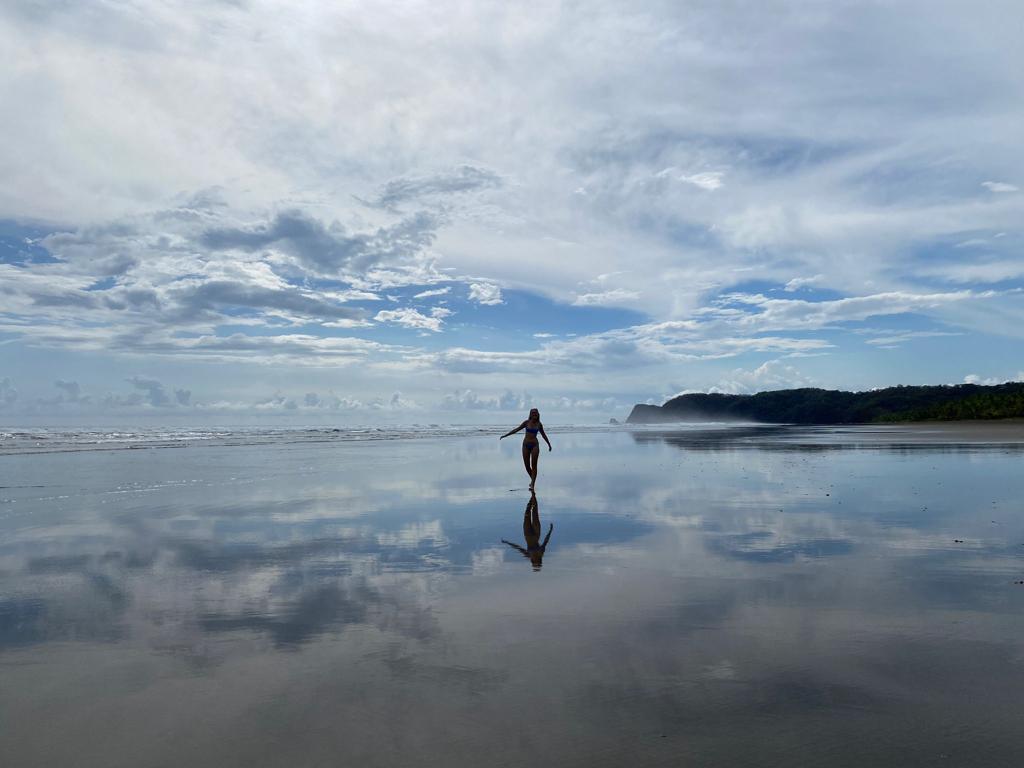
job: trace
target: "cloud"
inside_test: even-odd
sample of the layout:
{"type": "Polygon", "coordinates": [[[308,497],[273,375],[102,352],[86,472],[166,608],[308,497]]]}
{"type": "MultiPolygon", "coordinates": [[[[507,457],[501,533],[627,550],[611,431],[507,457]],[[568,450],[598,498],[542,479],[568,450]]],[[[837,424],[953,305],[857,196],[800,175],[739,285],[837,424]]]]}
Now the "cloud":
{"type": "Polygon", "coordinates": [[[395,310],[383,310],[378,312],[373,319],[378,322],[391,323],[411,328],[417,328],[434,332],[440,332],[442,327],[442,318],[449,312],[443,308],[439,308],[429,317],[412,308],[403,308],[395,310]]]}
{"type": "Polygon", "coordinates": [[[526,413],[530,408],[536,407],[540,409],[567,412],[593,411],[606,412],[622,406],[614,397],[580,397],[560,396],[538,397],[525,392],[515,392],[506,389],[501,395],[482,396],[470,389],[461,389],[446,394],[439,406],[442,410],[520,412],[526,413]]]}
{"type": "Polygon", "coordinates": [[[962,333],[956,332],[932,331],[909,331],[867,339],[865,344],[890,348],[894,348],[908,341],[921,338],[954,337],[963,335],[962,333]]]}
{"type": "Polygon", "coordinates": [[[446,393],[440,408],[447,410],[476,410],[515,411],[524,410],[530,407],[533,401],[530,395],[526,393],[515,393],[508,389],[499,396],[482,397],[470,389],[464,389],[446,393]]]}
{"type": "Polygon", "coordinates": [[[419,404],[414,400],[402,396],[402,393],[396,391],[391,396],[388,402],[388,408],[395,410],[416,410],[420,408],[419,404]]]}
{"type": "Polygon", "coordinates": [[[294,411],[298,409],[298,404],[294,399],[278,392],[272,396],[258,401],[253,406],[259,410],[277,410],[294,411]]]}
{"type": "Polygon", "coordinates": [[[498,408],[498,402],[496,398],[487,398],[481,399],[476,393],[471,390],[466,389],[464,390],[456,390],[445,395],[442,405],[443,409],[456,409],[477,410],[484,409],[493,410],[498,408]]]}
{"type": "Polygon", "coordinates": [[[212,250],[236,250],[254,252],[273,246],[297,258],[302,265],[321,273],[332,274],[347,270],[362,272],[383,262],[391,264],[404,262],[422,253],[434,240],[437,221],[431,214],[420,212],[389,227],[382,227],[372,233],[351,234],[338,222],[327,226],[301,210],[280,211],[271,221],[240,227],[223,227],[208,229],[200,235],[200,244],[212,250]]]}
{"type": "Polygon", "coordinates": [[[325,395],[321,395],[316,392],[306,392],[301,399],[301,403],[295,400],[297,408],[309,410],[348,411],[362,410],[366,408],[365,404],[356,398],[346,397],[340,397],[331,392],[325,395]]]}
{"type": "Polygon", "coordinates": [[[990,191],[994,193],[1010,193],[1019,191],[1018,187],[1012,184],[1004,182],[986,181],[981,184],[990,191]]]}
{"type": "Polygon", "coordinates": [[[539,398],[535,401],[538,408],[549,410],[575,412],[591,411],[604,413],[624,407],[625,403],[621,402],[614,397],[583,397],[555,396],[557,397],[539,398]]]}
{"type": "Polygon", "coordinates": [[[378,196],[367,204],[378,208],[393,209],[406,202],[439,197],[502,186],[502,178],[492,171],[469,165],[464,165],[450,172],[417,177],[404,177],[391,180],[383,185],[378,196]]]}
{"type": "Polygon", "coordinates": [[[818,274],[810,277],[800,277],[789,280],[784,286],[784,290],[788,292],[792,292],[801,288],[820,284],[825,280],[824,275],[818,274]]]}
{"type": "Polygon", "coordinates": [[[722,178],[723,174],[719,172],[706,172],[690,175],[684,175],[678,176],[679,180],[709,191],[718,189],[723,186],[722,178]]]}
{"type": "Polygon", "coordinates": [[[206,310],[219,310],[237,308],[244,308],[283,313],[300,318],[359,321],[367,315],[364,310],[346,306],[297,287],[284,285],[269,287],[249,284],[239,281],[220,279],[194,280],[185,279],[167,289],[166,297],[177,305],[175,310],[185,317],[196,316],[206,310]]]}
{"type": "Polygon", "coordinates": [[[486,283],[475,283],[470,283],[468,296],[470,300],[482,305],[497,305],[503,303],[501,290],[497,285],[486,283]]]}
{"type": "Polygon", "coordinates": [[[976,374],[969,374],[963,377],[963,383],[970,384],[990,386],[1004,383],[1008,379],[1001,379],[994,377],[983,378],[976,374]]]}
{"type": "MultiPolygon", "coordinates": [[[[378,300],[375,292],[334,281],[326,287],[281,263],[269,263],[260,255],[250,258],[236,254],[195,251],[201,237],[177,218],[158,211],[135,223],[104,228],[101,235],[92,236],[86,228],[73,234],[74,247],[58,252],[60,260],[27,270],[0,264],[6,298],[0,324],[32,341],[46,335],[48,345],[58,345],[62,334],[42,331],[48,327],[65,327],[67,343],[75,343],[76,331],[87,335],[91,329],[106,327],[113,347],[123,347],[133,340],[149,341],[176,328],[193,333],[213,330],[218,324],[268,326],[317,322],[333,328],[367,325],[364,309],[350,306],[348,302],[378,300]],[[115,277],[99,277],[94,268],[105,263],[109,250],[119,251],[127,268],[115,277]],[[166,219],[173,222],[158,235],[140,235],[141,226],[166,219]],[[34,323],[19,322],[18,316],[32,315],[34,323]]],[[[398,276],[392,271],[385,278],[393,284],[398,276]]]]}
{"type": "Polygon", "coordinates": [[[426,290],[416,294],[412,297],[415,299],[420,299],[437,296],[445,295],[450,293],[451,288],[448,286],[438,289],[426,290]]]}
{"type": "Polygon", "coordinates": [[[963,263],[959,262],[925,265],[919,271],[920,277],[933,278],[957,284],[990,284],[1024,278],[1024,260],[1012,256],[1008,258],[963,263]]]}
{"type": "Polygon", "coordinates": [[[689,174],[680,173],[678,169],[673,167],[664,169],[655,175],[659,178],[670,178],[710,191],[717,190],[723,186],[722,177],[723,179],[724,173],[715,171],[689,174]]]}
{"type": "Polygon", "coordinates": [[[304,412],[359,413],[363,414],[419,410],[421,407],[417,401],[404,396],[399,392],[395,392],[387,398],[373,397],[363,400],[355,397],[336,395],[333,391],[322,395],[316,392],[306,392],[300,395],[277,391],[273,395],[252,401],[230,401],[226,400],[197,403],[196,408],[206,412],[256,410],[262,412],[276,412],[286,414],[300,414],[304,412]]]}
{"type": "Polygon", "coordinates": [[[832,348],[831,343],[821,339],[772,336],[752,336],[706,335],[699,323],[689,322],[650,324],[572,338],[544,342],[539,350],[519,351],[494,351],[454,347],[435,353],[421,353],[414,358],[422,365],[456,373],[517,372],[527,368],[536,371],[571,374],[583,371],[633,371],[645,367],[675,363],[726,358],[753,352],[813,353],[832,348]]]}
{"type": "MultiPolygon", "coordinates": [[[[157,355],[173,355],[179,357],[255,363],[272,363],[315,366],[329,365],[334,366],[366,361],[371,354],[379,357],[402,354],[406,348],[356,338],[342,337],[325,337],[306,334],[282,334],[271,336],[253,336],[237,333],[225,336],[203,336],[186,338],[163,336],[130,339],[125,345],[126,349],[157,355]]],[[[81,341],[86,344],[97,343],[88,337],[83,337],[81,341]]],[[[118,348],[118,341],[114,340],[114,349],[118,348]]]]}
{"type": "Polygon", "coordinates": [[[324,397],[315,392],[308,392],[300,397],[277,391],[272,396],[260,399],[253,403],[225,402],[206,404],[205,410],[247,410],[253,408],[260,411],[268,412],[275,411],[289,413],[296,413],[312,410],[342,412],[340,411],[369,413],[376,412],[400,412],[421,410],[421,406],[416,400],[403,396],[401,392],[394,392],[387,398],[376,397],[365,400],[349,397],[339,397],[332,392],[324,397]]]}
{"type": "Polygon", "coordinates": [[[819,329],[838,323],[864,320],[873,317],[936,309],[958,303],[994,296],[993,292],[977,292],[966,290],[953,292],[917,293],[898,291],[813,302],[803,300],[770,298],[761,294],[726,294],[719,299],[717,308],[710,308],[700,313],[705,318],[738,328],[769,330],[819,329]],[[740,305],[741,309],[736,312],[731,305],[740,305]]]}
{"type": "Polygon", "coordinates": [[[636,301],[640,298],[640,294],[635,291],[620,289],[613,289],[604,292],[583,294],[576,297],[573,304],[579,306],[613,306],[636,301]]]}
{"type": "Polygon", "coordinates": [[[172,401],[163,384],[155,379],[139,376],[133,376],[127,380],[137,389],[142,391],[146,402],[150,405],[156,407],[162,407],[171,405],[172,401]]]}
{"type": "MultiPolygon", "coordinates": [[[[579,4],[518,20],[503,5],[382,7],[369,15],[347,4],[323,4],[314,13],[283,15],[260,3],[188,5],[140,0],[130,5],[18,4],[0,9],[0,46],[31,69],[0,72],[0,93],[21,107],[0,125],[0,325],[8,369],[24,345],[41,350],[31,380],[49,382],[53,348],[73,348],[90,359],[90,382],[99,355],[175,361],[272,364],[301,404],[313,366],[344,366],[351,397],[365,404],[411,371],[452,373],[455,387],[495,393],[522,367],[571,374],[558,382],[584,399],[596,384],[640,393],[689,364],[708,382],[729,375],[721,361],[743,356],[832,353],[832,380],[900,375],[892,368],[863,369],[871,348],[846,335],[868,318],[900,313],[963,335],[946,339],[953,352],[979,347],[1014,356],[1024,322],[1020,299],[1022,218],[1017,190],[1024,166],[1018,133],[1024,108],[1015,95],[1024,55],[1004,14],[978,14],[964,4],[827,4],[811,13],[774,1],[745,8],[741,24],[734,5],[579,4]],[[382,343],[397,322],[430,333],[447,315],[425,310],[372,323],[365,303],[383,294],[437,296],[449,289],[461,332],[457,348],[413,349],[382,343]],[[499,309],[504,289],[546,307],[535,350],[522,347],[530,332],[499,309]],[[597,327],[582,307],[623,305],[647,316],[626,327],[597,327]],[[794,301],[811,285],[828,286],[830,301],[794,301]],[[53,222],[6,237],[21,221],[53,222]],[[297,39],[318,57],[294,56],[297,39]],[[628,285],[607,279],[628,272],[628,285]]],[[[941,382],[960,378],[950,355],[930,355],[922,343],[919,375],[941,382]]],[[[249,394],[226,393],[232,402],[251,402],[249,394]]]]}
{"type": "Polygon", "coordinates": [[[777,359],[767,361],[754,369],[737,368],[713,385],[705,389],[687,389],[680,391],[677,395],[701,392],[729,394],[751,394],[761,391],[808,387],[816,386],[815,381],[801,373],[798,369],[777,359]]]}
{"type": "Polygon", "coordinates": [[[71,403],[78,403],[83,401],[81,394],[81,387],[77,381],[67,381],[60,379],[54,382],[54,386],[62,392],[61,399],[71,403]]]}

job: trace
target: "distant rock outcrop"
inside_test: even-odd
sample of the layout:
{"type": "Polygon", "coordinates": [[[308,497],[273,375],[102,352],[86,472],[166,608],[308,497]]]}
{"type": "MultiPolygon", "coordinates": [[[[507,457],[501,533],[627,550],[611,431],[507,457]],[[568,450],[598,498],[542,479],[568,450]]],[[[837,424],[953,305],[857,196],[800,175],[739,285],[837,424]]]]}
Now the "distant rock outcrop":
{"type": "Polygon", "coordinates": [[[736,420],[775,423],[818,424],[838,424],[916,421],[1024,418],[1024,382],[1010,382],[1001,385],[987,386],[968,384],[952,386],[901,386],[862,392],[853,392],[808,388],[762,392],[753,395],[687,394],[670,399],[662,406],[635,404],[626,424],[736,420]]]}

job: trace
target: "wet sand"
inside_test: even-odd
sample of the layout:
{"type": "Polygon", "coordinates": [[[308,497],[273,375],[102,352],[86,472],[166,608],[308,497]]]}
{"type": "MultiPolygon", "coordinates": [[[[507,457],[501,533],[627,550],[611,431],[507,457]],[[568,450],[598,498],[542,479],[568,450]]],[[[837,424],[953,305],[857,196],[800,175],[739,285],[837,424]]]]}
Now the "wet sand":
{"type": "Polygon", "coordinates": [[[527,549],[522,520],[529,495],[516,444],[489,436],[0,455],[0,764],[16,766],[511,765],[936,765],[1006,766],[1024,764],[1019,708],[1024,699],[1024,425],[916,425],[830,429],[643,430],[551,435],[556,452],[542,454],[537,497],[541,527],[555,526],[539,567],[503,539],[527,549]]]}

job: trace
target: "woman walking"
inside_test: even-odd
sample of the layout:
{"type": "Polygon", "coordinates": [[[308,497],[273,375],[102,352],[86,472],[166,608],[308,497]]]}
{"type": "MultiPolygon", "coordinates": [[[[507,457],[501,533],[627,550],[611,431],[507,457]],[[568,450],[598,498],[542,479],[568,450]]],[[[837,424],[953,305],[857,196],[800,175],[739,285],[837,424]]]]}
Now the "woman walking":
{"type": "Polygon", "coordinates": [[[530,410],[528,419],[520,424],[517,428],[501,436],[499,440],[512,435],[521,430],[525,430],[522,448],[523,461],[527,472],[530,477],[529,490],[534,490],[537,474],[537,468],[540,450],[538,436],[542,437],[547,444],[550,452],[552,447],[541,422],[538,409],[534,408],[530,410]]]}

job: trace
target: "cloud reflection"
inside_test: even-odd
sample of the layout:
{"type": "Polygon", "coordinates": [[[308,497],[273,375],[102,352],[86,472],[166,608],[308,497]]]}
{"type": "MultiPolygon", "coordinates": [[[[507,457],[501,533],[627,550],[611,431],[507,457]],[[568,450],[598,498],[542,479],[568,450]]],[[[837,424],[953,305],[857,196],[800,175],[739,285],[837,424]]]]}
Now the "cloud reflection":
{"type": "Polygon", "coordinates": [[[501,729],[525,711],[554,734],[572,723],[581,740],[549,748],[556,761],[620,759],[629,740],[650,739],[655,758],[719,753],[727,764],[760,764],[733,735],[739,730],[781,754],[802,739],[844,750],[866,765],[857,736],[869,721],[887,744],[915,747],[899,725],[913,717],[935,748],[950,749],[949,722],[985,736],[995,764],[1012,764],[1017,688],[1011,671],[1021,662],[1019,619],[1024,590],[1015,586],[1024,526],[1014,511],[1023,489],[1017,453],[928,450],[708,450],[611,433],[565,436],[550,461],[543,499],[508,494],[509,456],[474,442],[405,441],[391,445],[242,447],[48,456],[31,465],[0,517],[0,657],[7,664],[0,704],[13,713],[49,712],[59,722],[80,718],[83,699],[117,723],[162,722],[178,736],[186,727],[159,712],[196,712],[188,734],[244,733],[267,759],[281,757],[279,732],[261,733],[254,723],[306,734],[321,748],[346,759],[391,745],[403,758],[422,746],[448,756],[445,724],[469,723],[459,737],[468,755],[486,754],[501,729]],[[59,690],[39,682],[50,672],[61,680],[59,690]]]}

